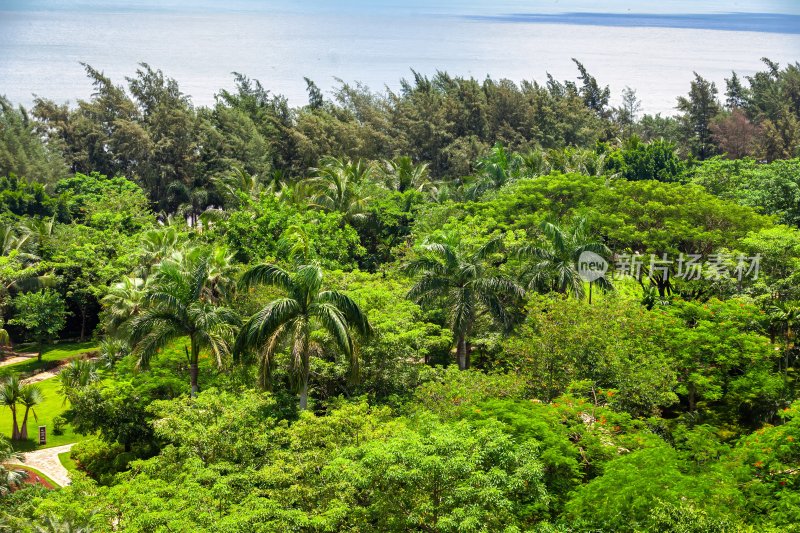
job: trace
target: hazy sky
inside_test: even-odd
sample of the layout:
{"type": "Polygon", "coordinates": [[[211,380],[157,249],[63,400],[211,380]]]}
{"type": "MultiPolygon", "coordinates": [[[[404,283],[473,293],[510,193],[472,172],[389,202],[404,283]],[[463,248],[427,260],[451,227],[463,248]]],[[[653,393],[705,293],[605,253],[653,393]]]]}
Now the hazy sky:
{"type": "Polygon", "coordinates": [[[369,10],[373,11],[387,9],[437,13],[482,12],[505,13],[528,12],[574,12],[699,13],[744,12],[779,13],[800,14],[800,1],[794,0],[635,0],[498,0],[494,1],[478,0],[243,0],[35,0],[0,0],[0,10],[96,10],[100,9],[119,10],[167,10],[171,9],[213,11],[257,10],[283,8],[301,11],[306,8],[316,11],[327,8],[334,11],[353,10],[369,10]]]}

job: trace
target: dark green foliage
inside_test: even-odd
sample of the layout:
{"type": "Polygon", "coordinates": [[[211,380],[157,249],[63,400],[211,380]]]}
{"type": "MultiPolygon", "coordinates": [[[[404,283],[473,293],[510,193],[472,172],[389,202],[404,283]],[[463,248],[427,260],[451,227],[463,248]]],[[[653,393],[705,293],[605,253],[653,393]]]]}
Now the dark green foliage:
{"type": "Polygon", "coordinates": [[[715,83],[707,80],[695,73],[695,78],[691,83],[690,91],[688,97],[678,97],[677,109],[681,112],[680,120],[683,131],[683,138],[692,155],[702,160],[707,158],[714,154],[715,148],[712,137],[711,122],[721,110],[717,97],[718,92],[715,83]]]}
{"type": "Polygon", "coordinates": [[[0,176],[16,175],[45,184],[51,184],[63,176],[67,170],[64,164],[54,152],[53,147],[45,144],[37,133],[36,128],[36,123],[21,106],[16,110],[7,99],[0,95],[0,176]]]}
{"type": "Polygon", "coordinates": [[[650,179],[666,182],[678,181],[684,169],[684,164],[677,155],[675,145],[662,139],[658,139],[646,144],[641,142],[638,137],[634,136],[625,142],[622,148],[610,154],[606,167],[608,171],[625,179],[632,181],[650,179]]]}
{"type": "Polygon", "coordinates": [[[42,183],[33,180],[29,181],[18,177],[12,173],[7,176],[0,175],[0,213],[20,216],[37,217],[51,217],[55,215],[61,218],[67,215],[62,202],[58,199],[51,197],[46,191],[42,183]]]}

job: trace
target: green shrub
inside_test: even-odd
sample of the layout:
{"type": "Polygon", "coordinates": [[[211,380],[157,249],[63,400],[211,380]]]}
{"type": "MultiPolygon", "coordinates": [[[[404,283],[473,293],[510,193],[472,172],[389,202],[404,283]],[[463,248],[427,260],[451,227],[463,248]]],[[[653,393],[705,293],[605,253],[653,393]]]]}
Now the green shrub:
{"type": "Polygon", "coordinates": [[[124,451],[124,447],[118,443],[110,444],[94,437],[73,445],[70,457],[78,463],[80,469],[84,471],[91,477],[104,484],[109,482],[116,473],[126,470],[129,461],[135,459],[135,455],[124,451]]]}
{"type": "Polygon", "coordinates": [[[54,417],[52,421],[52,430],[55,435],[62,435],[64,432],[64,427],[67,422],[64,417],[59,415],[54,417]]]}

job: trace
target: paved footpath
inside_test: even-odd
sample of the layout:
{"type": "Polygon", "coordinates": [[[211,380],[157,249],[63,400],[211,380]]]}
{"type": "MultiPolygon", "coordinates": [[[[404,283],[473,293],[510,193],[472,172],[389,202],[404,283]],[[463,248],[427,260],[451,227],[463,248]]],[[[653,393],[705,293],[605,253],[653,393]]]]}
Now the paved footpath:
{"type": "Polygon", "coordinates": [[[27,353],[29,354],[24,354],[8,357],[0,362],[0,367],[10,365],[28,360],[37,357],[37,354],[33,353],[27,353]]]}
{"type": "Polygon", "coordinates": [[[69,451],[75,443],[71,443],[66,445],[38,450],[23,454],[24,459],[21,463],[13,462],[8,464],[20,464],[24,466],[29,466],[38,470],[54,481],[57,485],[65,486],[71,483],[68,470],[62,465],[58,458],[59,454],[69,451]]]}

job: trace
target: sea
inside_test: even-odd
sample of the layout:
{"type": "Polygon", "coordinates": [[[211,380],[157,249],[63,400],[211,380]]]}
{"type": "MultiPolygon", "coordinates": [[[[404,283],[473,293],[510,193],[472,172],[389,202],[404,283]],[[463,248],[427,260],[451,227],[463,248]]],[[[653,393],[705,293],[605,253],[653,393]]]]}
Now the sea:
{"type": "Polygon", "coordinates": [[[711,0],[439,0],[226,0],[0,0],[0,93],[16,104],[30,106],[36,96],[73,104],[90,96],[93,90],[81,64],[89,64],[122,85],[142,61],[176,79],[195,105],[211,105],[221,88],[234,88],[233,71],[260,80],[271,92],[286,96],[292,106],[307,103],[305,76],[313,80],[330,98],[339,83],[362,84],[377,92],[399,91],[400,81],[418,72],[429,76],[439,71],[477,78],[546,81],[548,72],[558,80],[576,79],[578,73],[572,58],[580,60],[601,84],[611,87],[612,102],[618,102],[625,86],[636,90],[644,112],[673,115],[677,96],[686,94],[695,72],[716,82],[723,94],[724,80],[733,71],[744,77],[764,68],[763,56],[783,64],[800,60],[800,1],[711,0]]]}

